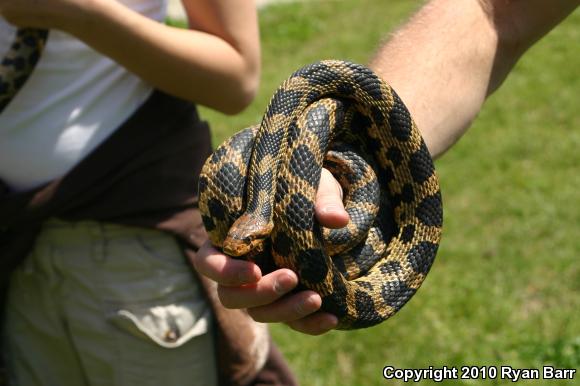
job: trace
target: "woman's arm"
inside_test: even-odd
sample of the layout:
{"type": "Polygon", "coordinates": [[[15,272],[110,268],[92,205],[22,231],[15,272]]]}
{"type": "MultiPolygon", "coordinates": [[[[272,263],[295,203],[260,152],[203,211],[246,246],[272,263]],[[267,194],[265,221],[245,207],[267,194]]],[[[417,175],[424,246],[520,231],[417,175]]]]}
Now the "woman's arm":
{"type": "Polygon", "coordinates": [[[259,37],[255,4],[250,0],[183,0],[193,29],[187,30],[164,25],[135,12],[116,0],[48,0],[41,2],[33,0],[0,0],[0,12],[9,21],[17,25],[64,30],[125,67],[152,85],[166,92],[229,114],[237,113],[249,104],[255,94],[258,85],[260,69],[259,37]]]}

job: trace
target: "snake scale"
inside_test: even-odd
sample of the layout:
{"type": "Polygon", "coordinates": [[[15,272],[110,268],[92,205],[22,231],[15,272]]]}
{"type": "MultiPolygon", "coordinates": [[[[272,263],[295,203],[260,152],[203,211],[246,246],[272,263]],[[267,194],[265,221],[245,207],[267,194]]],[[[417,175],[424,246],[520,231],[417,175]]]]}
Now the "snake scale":
{"type": "MultiPolygon", "coordinates": [[[[352,63],[337,61],[323,61],[302,68],[281,85],[272,99],[260,126],[253,126],[235,135],[219,147],[206,161],[200,177],[200,210],[211,241],[232,256],[255,260],[266,272],[278,267],[287,267],[298,273],[301,288],[313,289],[323,297],[322,309],[339,317],[339,329],[363,328],[377,324],[394,314],[411,298],[424,280],[434,260],[440,240],[442,223],[442,205],[439,185],[429,153],[407,109],[394,91],[367,68],[352,63]],[[314,200],[322,166],[330,170],[343,187],[345,207],[350,216],[349,224],[341,229],[326,229],[316,223],[314,213],[314,200]]],[[[48,30],[18,29],[13,43],[0,64],[0,114],[28,79],[39,59],[48,35],[48,30]]]]}
{"type": "Polygon", "coordinates": [[[279,266],[289,268],[298,274],[301,289],[307,288],[318,292],[322,298],[322,310],[337,315],[339,322],[338,329],[364,328],[380,323],[394,314],[413,296],[424,280],[434,260],[440,240],[443,214],[439,184],[429,152],[407,109],[392,88],[364,66],[342,61],[321,61],[300,69],[281,85],[272,98],[260,125],[242,130],[217,148],[204,165],[200,178],[200,208],[205,226],[212,243],[231,256],[253,260],[268,272],[279,266]],[[314,203],[322,167],[328,168],[343,187],[345,207],[351,218],[347,227],[331,230],[320,226],[315,220],[314,203]]]}

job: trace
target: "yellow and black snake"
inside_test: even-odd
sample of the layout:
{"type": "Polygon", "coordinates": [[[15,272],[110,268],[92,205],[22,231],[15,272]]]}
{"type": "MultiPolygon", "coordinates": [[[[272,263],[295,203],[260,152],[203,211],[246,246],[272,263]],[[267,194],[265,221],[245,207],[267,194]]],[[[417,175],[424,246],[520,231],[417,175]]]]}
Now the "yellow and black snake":
{"type": "Polygon", "coordinates": [[[440,240],[442,225],[442,203],[438,181],[430,155],[407,109],[392,88],[364,66],[342,61],[321,61],[298,70],[276,90],[260,125],[243,130],[222,144],[206,161],[200,179],[200,210],[212,243],[231,256],[253,259],[267,271],[279,267],[290,268],[298,274],[301,286],[318,292],[323,298],[322,309],[338,316],[340,329],[362,328],[377,324],[394,314],[411,298],[424,280],[434,260],[440,240]],[[315,221],[314,201],[322,166],[329,169],[341,184],[350,223],[337,231],[323,228],[315,221]]]}
{"type": "MultiPolygon", "coordinates": [[[[405,106],[393,90],[368,69],[348,62],[324,61],[302,68],[290,77],[276,92],[260,125],[242,131],[220,146],[206,162],[200,178],[200,206],[205,226],[213,243],[231,255],[254,259],[267,271],[279,267],[287,267],[298,273],[302,287],[317,291],[323,298],[322,309],[339,316],[339,329],[363,328],[377,324],[397,312],[418,289],[432,265],[440,239],[442,223],[442,204],[438,182],[429,153],[405,106]],[[343,186],[345,207],[350,216],[350,223],[343,229],[331,230],[320,227],[314,219],[314,199],[323,165],[331,171],[343,186]]],[[[47,39],[48,30],[20,29],[10,49],[0,64],[0,114],[33,72],[47,39]]]]}

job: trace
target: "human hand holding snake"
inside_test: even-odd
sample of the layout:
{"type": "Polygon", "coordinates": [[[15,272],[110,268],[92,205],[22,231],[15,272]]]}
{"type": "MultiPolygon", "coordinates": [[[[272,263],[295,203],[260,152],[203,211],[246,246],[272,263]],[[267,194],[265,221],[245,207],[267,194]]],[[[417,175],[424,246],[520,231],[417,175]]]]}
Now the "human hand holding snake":
{"type": "MultiPolygon", "coordinates": [[[[392,315],[406,303],[422,283],[434,259],[440,237],[441,219],[441,200],[437,181],[428,151],[402,102],[390,87],[365,68],[348,62],[326,61],[302,68],[282,85],[273,98],[259,131],[254,128],[244,130],[222,145],[206,163],[200,179],[200,207],[211,241],[230,255],[261,259],[271,252],[275,257],[275,266],[287,268],[298,274],[302,288],[309,288],[293,314],[284,316],[292,322],[297,313],[307,315],[321,307],[337,317],[315,323],[323,330],[335,327],[342,329],[363,328],[379,323],[392,315]],[[339,231],[324,230],[312,222],[317,212],[315,206],[323,159],[331,140],[339,138],[326,162],[347,189],[346,198],[353,222],[339,231]],[[240,200],[246,192],[245,171],[249,170],[247,185],[247,207],[240,200]],[[274,231],[271,244],[265,239],[274,231]],[[347,98],[342,100],[332,99],[324,96],[347,98]]],[[[282,295],[296,286],[296,274],[280,272],[266,260],[262,269],[279,273],[271,286],[275,295],[282,295]]],[[[261,273],[251,266],[237,269],[238,284],[260,282],[261,273]]],[[[22,72],[15,60],[15,72],[10,61],[1,63],[9,74],[22,72]]],[[[16,91],[21,80],[9,78],[7,83],[16,91]]],[[[260,301],[259,308],[278,299],[270,296],[260,301]]],[[[19,31],[20,41],[26,46],[34,46],[19,31]]],[[[245,285],[244,289],[250,294],[260,288],[245,285]]],[[[8,91],[3,99],[10,100],[14,93],[8,91]]],[[[12,49],[19,52],[18,39],[12,49]]],[[[225,306],[244,307],[237,302],[225,306]]]]}
{"type": "Polygon", "coordinates": [[[404,306],[422,284],[433,263],[440,239],[442,222],[442,205],[438,181],[428,149],[408,111],[394,90],[369,69],[351,62],[328,60],[311,64],[298,70],[279,87],[272,98],[260,125],[242,130],[223,143],[207,160],[200,175],[199,206],[211,242],[230,256],[257,262],[267,273],[286,267],[297,274],[301,289],[309,289],[321,295],[321,309],[338,317],[336,329],[344,330],[370,327],[388,319],[404,306]],[[329,169],[345,190],[344,207],[350,217],[348,225],[339,229],[328,229],[317,221],[316,201],[323,166],[329,169]]]}
{"type": "MultiPolygon", "coordinates": [[[[218,283],[218,293],[221,301],[227,308],[246,308],[251,316],[258,322],[283,322],[296,331],[311,335],[320,335],[333,329],[337,324],[337,319],[334,315],[319,311],[321,304],[321,296],[312,290],[289,294],[298,284],[298,279],[295,273],[288,269],[280,269],[263,276],[261,270],[255,263],[232,258],[220,252],[207,242],[198,252],[192,262],[199,273],[207,276],[218,283]]],[[[341,187],[328,170],[323,169],[316,200],[316,217],[320,223],[329,228],[340,228],[346,225],[349,219],[343,205],[341,187]]]]}

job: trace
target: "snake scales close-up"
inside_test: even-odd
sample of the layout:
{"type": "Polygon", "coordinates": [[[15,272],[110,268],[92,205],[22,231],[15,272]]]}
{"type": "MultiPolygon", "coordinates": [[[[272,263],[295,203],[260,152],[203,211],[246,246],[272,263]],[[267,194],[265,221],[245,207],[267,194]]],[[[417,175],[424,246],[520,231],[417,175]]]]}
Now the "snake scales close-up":
{"type": "MultiPolygon", "coordinates": [[[[207,160],[200,178],[200,210],[211,241],[230,255],[254,260],[266,271],[285,266],[298,274],[301,286],[318,292],[323,298],[322,309],[339,317],[338,329],[352,329],[372,326],[385,320],[399,310],[413,295],[423,282],[434,260],[440,240],[442,223],[442,203],[438,181],[429,152],[407,109],[394,91],[367,68],[351,63],[339,61],[323,61],[304,67],[291,76],[275,93],[260,126],[254,126],[239,132],[219,147],[207,160]],[[323,165],[331,171],[343,188],[345,208],[350,216],[349,225],[340,229],[326,229],[317,224],[314,213],[314,201],[323,165]]],[[[48,35],[47,30],[19,29],[9,51],[0,65],[0,113],[12,100],[31,74],[40,56],[48,35]]]]}
{"type": "Polygon", "coordinates": [[[316,291],[322,298],[322,310],[335,314],[339,320],[338,329],[352,329],[368,327],[384,321],[398,311],[414,294],[424,280],[434,260],[440,240],[442,224],[442,202],[438,181],[429,152],[407,109],[392,88],[365,67],[343,61],[322,61],[300,69],[281,85],[272,98],[261,124],[241,131],[222,144],[206,161],[200,179],[200,209],[211,241],[229,255],[254,260],[267,271],[277,267],[286,267],[298,273],[300,287],[316,291]],[[330,170],[343,187],[345,208],[350,216],[349,225],[339,230],[324,229],[315,221],[314,202],[323,165],[330,170]]]}

